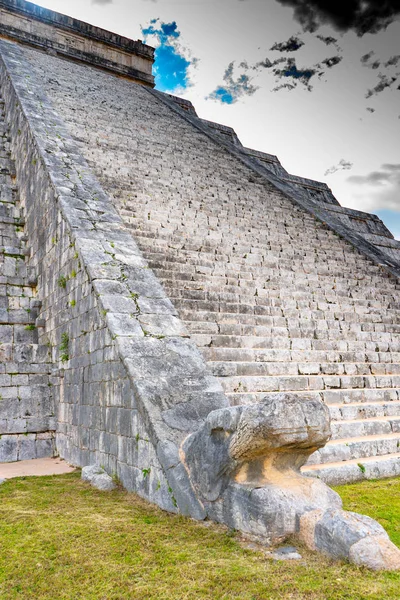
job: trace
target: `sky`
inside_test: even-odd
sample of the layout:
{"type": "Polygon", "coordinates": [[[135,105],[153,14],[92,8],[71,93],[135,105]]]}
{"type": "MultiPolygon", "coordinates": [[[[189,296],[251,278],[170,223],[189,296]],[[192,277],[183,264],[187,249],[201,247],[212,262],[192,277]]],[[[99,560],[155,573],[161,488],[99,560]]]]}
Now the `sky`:
{"type": "Polygon", "coordinates": [[[290,173],[326,182],[343,206],[378,214],[395,236],[400,239],[400,0],[347,0],[345,4],[332,0],[67,0],[37,0],[36,4],[55,10],[134,39],[140,39],[156,48],[154,71],[156,88],[191,100],[200,117],[233,127],[245,146],[276,155],[290,173]]]}

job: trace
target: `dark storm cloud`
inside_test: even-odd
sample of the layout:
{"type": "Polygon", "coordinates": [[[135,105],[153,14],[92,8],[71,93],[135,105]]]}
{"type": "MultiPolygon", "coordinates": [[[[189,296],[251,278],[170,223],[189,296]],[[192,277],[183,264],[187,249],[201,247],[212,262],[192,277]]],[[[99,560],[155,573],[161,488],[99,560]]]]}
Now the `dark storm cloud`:
{"type": "Polygon", "coordinates": [[[305,31],[315,32],[323,24],[329,24],[339,31],[345,32],[351,30],[355,31],[359,37],[367,33],[376,33],[384,29],[400,15],[400,0],[347,0],[347,2],[339,2],[335,0],[276,0],[284,6],[290,6],[294,8],[294,17],[302,26],[305,31]]]}
{"type": "Polygon", "coordinates": [[[377,76],[378,77],[378,81],[372,89],[368,89],[365,96],[367,99],[375,95],[382,93],[385,89],[390,88],[397,82],[400,75],[400,72],[395,72],[395,69],[400,60],[400,55],[395,55],[391,57],[385,62],[374,58],[374,52],[370,50],[370,52],[362,56],[360,60],[362,66],[375,70],[379,68],[380,70],[377,76]]]}
{"type": "Polygon", "coordinates": [[[397,55],[393,56],[386,62],[384,64],[385,67],[396,66],[400,60],[400,55],[397,55]]]}
{"type": "Polygon", "coordinates": [[[276,42],[270,49],[271,51],[288,52],[298,51],[297,50],[304,46],[304,42],[296,36],[291,36],[287,41],[281,42],[276,42]]]}
{"type": "Polygon", "coordinates": [[[327,176],[341,170],[349,170],[353,167],[353,163],[344,159],[341,159],[338,164],[331,167],[325,171],[324,175],[327,176]]]}
{"type": "Polygon", "coordinates": [[[331,68],[334,66],[335,66],[340,63],[343,57],[339,56],[334,56],[323,60],[320,64],[322,64],[329,68],[331,68]]]}
{"type": "Polygon", "coordinates": [[[367,107],[366,110],[371,113],[374,113],[376,109],[375,109],[371,107],[367,107]]]}
{"type": "Polygon", "coordinates": [[[287,63],[288,59],[289,58],[281,57],[273,61],[267,58],[265,60],[257,62],[256,64],[251,67],[254,71],[260,68],[271,68],[279,64],[287,63]]]}
{"type": "Polygon", "coordinates": [[[318,73],[315,67],[297,68],[296,62],[294,58],[287,58],[285,66],[281,69],[274,69],[273,73],[278,79],[287,78],[297,81],[301,82],[310,92],[312,88],[310,84],[310,80],[318,73]]]}
{"type": "Polygon", "coordinates": [[[327,45],[327,46],[332,45],[336,46],[339,50],[339,47],[337,43],[338,40],[335,38],[331,36],[323,36],[319,34],[315,36],[318,39],[327,45]]]}
{"type": "Polygon", "coordinates": [[[372,69],[376,69],[380,67],[381,63],[379,60],[373,60],[372,58],[374,54],[374,52],[372,51],[362,56],[360,60],[362,66],[367,67],[372,69]]]}
{"type": "Polygon", "coordinates": [[[386,89],[391,87],[397,80],[397,76],[391,77],[379,73],[378,76],[379,81],[377,85],[371,89],[368,90],[365,96],[367,99],[373,96],[382,93],[386,89]]]}
{"type": "Polygon", "coordinates": [[[319,79],[325,74],[325,70],[332,68],[341,62],[342,56],[334,56],[325,59],[316,64],[299,68],[296,63],[296,59],[292,57],[284,58],[282,57],[273,61],[267,58],[257,63],[251,68],[257,70],[263,68],[272,69],[272,73],[276,77],[278,85],[271,90],[275,92],[283,89],[292,90],[296,88],[298,83],[303,84],[309,92],[314,88],[309,81],[316,77],[319,79]],[[278,84],[279,80],[284,80],[289,78],[290,84],[288,81],[282,84],[278,84]],[[283,65],[278,69],[277,65],[283,65]]]}
{"type": "MultiPolygon", "coordinates": [[[[258,88],[258,87],[251,85],[251,78],[246,73],[242,73],[235,79],[233,74],[234,68],[234,62],[231,62],[225,71],[223,78],[223,83],[214,90],[207,98],[217,100],[225,104],[234,104],[241,96],[250,96],[254,94],[258,88]]],[[[247,64],[244,60],[239,66],[249,69],[247,64]]]]}
{"type": "Polygon", "coordinates": [[[272,89],[273,92],[276,92],[282,89],[285,89],[292,90],[296,88],[296,84],[285,83],[280,85],[279,85],[272,89]]]}

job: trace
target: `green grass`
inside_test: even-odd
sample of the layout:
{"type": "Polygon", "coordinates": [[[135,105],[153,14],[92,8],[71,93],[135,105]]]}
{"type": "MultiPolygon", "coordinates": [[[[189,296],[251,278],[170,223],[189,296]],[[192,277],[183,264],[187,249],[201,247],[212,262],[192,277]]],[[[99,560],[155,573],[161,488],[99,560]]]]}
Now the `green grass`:
{"type": "MultiPolygon", "coordinates": [[[[393,542],[400,547],[400,478],[396,478],[377,481],[366,481],[355,484],[337,487],[336,491],[340,493],[346,510],[358,512],[365,514],[375,519],[385,528],[393,542]]],[[[397,597],[400,599],[400,589],[397,597]]]]}
{"type": "MultiPolygon", "coordinates": [[[[400,599],[400,573],[375,573],[346,564],[334,562],[300,548],[303,558],[300,562],[273,562],[260,552],[243,549],[233,533],[214,525],[208,527],[185,518],[168,514],[121,490],[108,493],[99,492],[80,480],[78,473],[61,476],[13,479],[0,486],[0,599],[42,600],[93,600],[192,600],[196,599],[223,600],[237,599],[248,600],[286,599],[328,600],[400,599]]],[[[378,519],[387,529],[394,541],[400,541],[400,479],[346,486],[340,489],[347,508],[362,511],[378,519]]]]}

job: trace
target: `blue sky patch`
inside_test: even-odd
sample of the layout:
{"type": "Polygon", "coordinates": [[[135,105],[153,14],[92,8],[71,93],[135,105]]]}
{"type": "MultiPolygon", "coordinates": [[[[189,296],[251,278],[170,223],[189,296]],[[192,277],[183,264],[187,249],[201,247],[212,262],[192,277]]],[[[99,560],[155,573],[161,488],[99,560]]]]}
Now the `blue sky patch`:
{"type": "Polygon", "coordinates": [[[394,236],[395,238],[400,240],[400,212],[388,209],[383,209],[374,211],[377,216],[382,220],[394,236]]]}
{"type": "Polygon", "coordinates": [[[188,69],[195,61],[195,59],[189,60],[185,55],[185,49],[177,42],[181,35],[178,29],[176,22],[166,23],[162,22],[158,19],[152,19],[148,27],[142,27],[142,34],[144,38],[144,43],[148,43],[148,37],[153,37],[151,44],[155,46],[155,63],[153,68],[153,72],[155,79],[156,88],[162,92],[177,93],[182,92],[190,86],[190,82],[188,69]]]}

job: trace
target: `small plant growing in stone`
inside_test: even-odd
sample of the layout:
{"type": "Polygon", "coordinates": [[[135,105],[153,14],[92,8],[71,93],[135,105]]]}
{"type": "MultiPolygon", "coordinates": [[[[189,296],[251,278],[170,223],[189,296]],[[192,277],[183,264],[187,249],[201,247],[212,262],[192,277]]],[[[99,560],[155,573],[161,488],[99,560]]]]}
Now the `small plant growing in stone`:
{"type": "Polygon", "coordinates": [[[364,473],[365,473],[366,470],[364,465],[361,463],[357,463],[357,465],[363,474],[364,473]]]}
{"type": "Polygon", "coordinates": [[[70,301],[70,306],[72,307],[76,306],[76,302],[74,299],[70,301]]]}
{"type": "Polygon", "coordinates": [[[142,469],[142,472],[145,479],[149,474],[150,474],[151,470],[150,466],[149,468],[142,469]]]}
{"type": "Polygon", "coordinates": [[[70,277],[73,278],[75,278],[77,274],[75,270],[72,270],[71,273],[70,277]]]}
{"type": "Polygon", "coordinates": [[[36,329],[35,325],[31,324],[27,325],[25,328],[25,330],[30,331],[32,331],[36,329]]]}
{"type": "Polygon", "coordinates": [[[61,337],[61,343],[59,347],[60,353],[60,358],[61,362],[67,362],[69,359],[69,338],[68,333],[64,332],[61,337]]]}
{"type": "Polygon", "coordinates": [[[120,479],[117,474],[118,473],[113,473],[112,475],[112,479],[115,485],[121,487],[122,487],[122,483],[120,479]]]}
{"type": "Polygon", "coordinates": [[[67,284],[67,278],[63,275],[59,277],[58,282],[59,287],[65,289],[67,284]]]}

